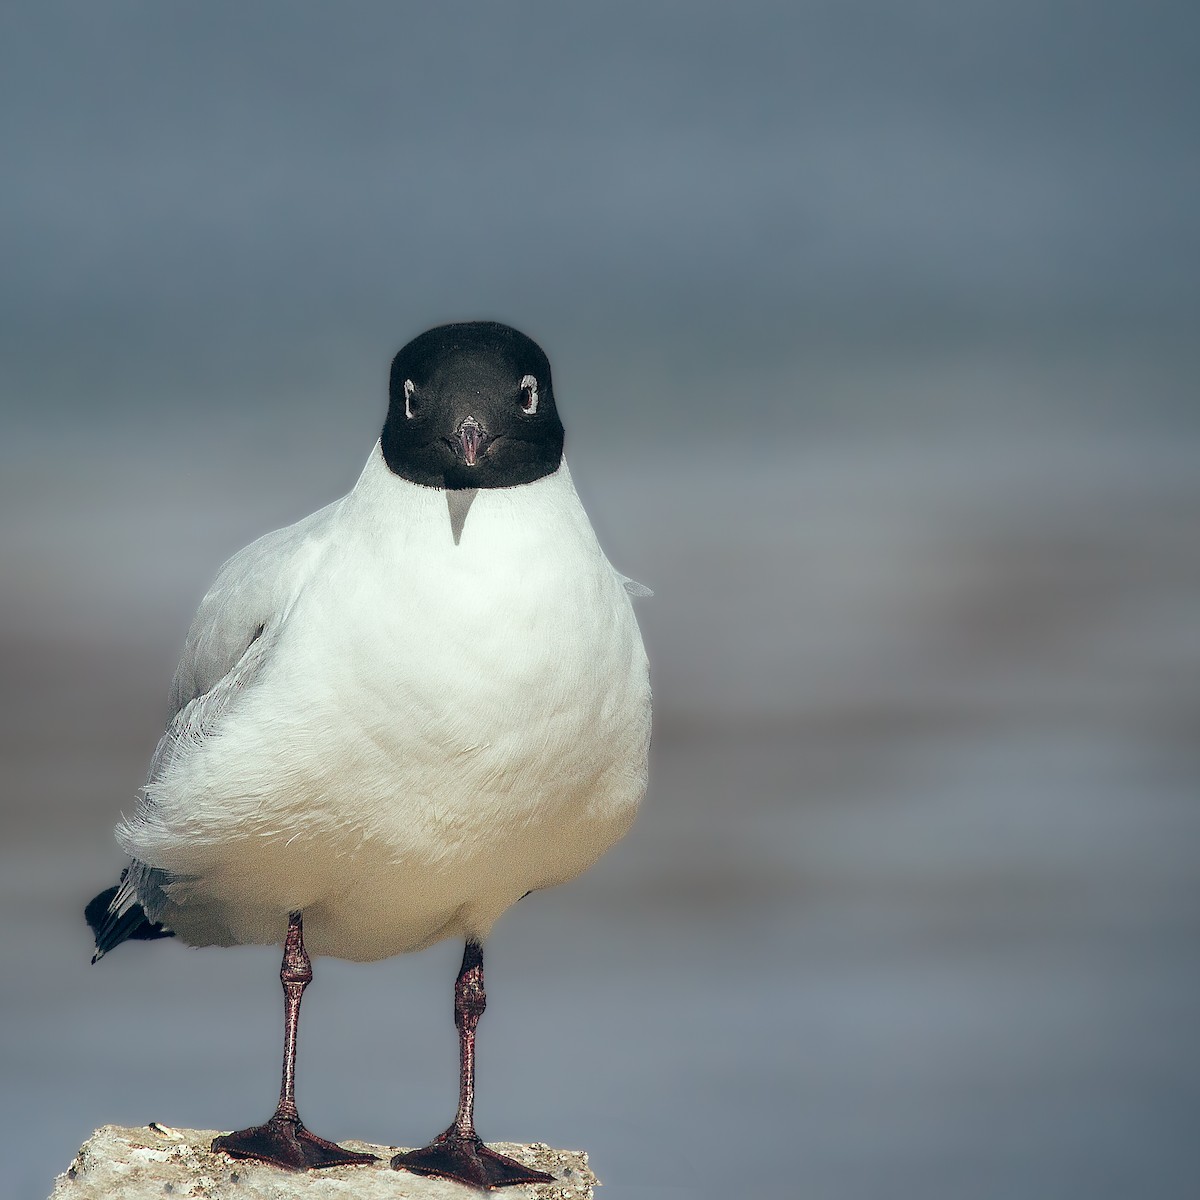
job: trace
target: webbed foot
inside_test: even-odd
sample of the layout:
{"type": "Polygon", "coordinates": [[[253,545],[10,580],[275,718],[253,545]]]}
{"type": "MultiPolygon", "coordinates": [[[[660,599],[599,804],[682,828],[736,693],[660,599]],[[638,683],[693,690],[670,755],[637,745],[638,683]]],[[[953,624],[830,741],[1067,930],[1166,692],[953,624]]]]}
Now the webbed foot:
{"type": "Polygon", "coordinates": [[[553,1182],[554,1176],[527,1166],[488,1148],[478,1137],[466,1137],[453,1128],[439,1136],[427,1147],[396,1155],[391,1161],[391,1168],[454,1180],[477,1188],[489,1190],[510,1185],[553,1182]]]}
{"type": "Polygon", "coordinates": [[[219,1136],[212,1142],[212,1151],[225,1153],[235,1158],[265,1162],[288,1170],[310,1170],[342,1165],[358,1164],[376,1161],[375,1156],[351,1151],[317,1136],[305,1128],[298,1118],[281,1117],[277,1113],[266,1124],[219,1136]]]}

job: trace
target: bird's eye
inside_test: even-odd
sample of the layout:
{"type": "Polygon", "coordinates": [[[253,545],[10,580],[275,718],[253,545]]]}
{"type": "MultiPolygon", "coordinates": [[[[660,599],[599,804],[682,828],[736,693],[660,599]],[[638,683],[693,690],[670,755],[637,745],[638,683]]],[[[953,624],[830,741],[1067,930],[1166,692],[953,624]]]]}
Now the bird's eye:
{"type": "Polygon", "coordinates": [[[405,412],[406,418],[411,419],[415,416],[416,408],[413,403],[412,397],[415,390],[415,385],[411,379],[405,379],[403,387],[405,402],[405,412]]]}
{"type": "Polygon", "coordinates": [[[536,378],[531,375],[525,375],[520,382],[521,402],[522,410],[530,416],[537,412],[539,398],[538,393],[538,386],[536,378]]]}

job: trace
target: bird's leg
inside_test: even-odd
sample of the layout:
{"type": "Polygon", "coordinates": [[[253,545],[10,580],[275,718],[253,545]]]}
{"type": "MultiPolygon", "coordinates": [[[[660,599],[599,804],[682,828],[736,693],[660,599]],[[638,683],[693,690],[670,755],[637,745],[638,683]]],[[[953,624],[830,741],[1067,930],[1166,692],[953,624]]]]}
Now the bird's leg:
{"type": "Polygon", "coordinates": [[[554,1176],[534,1170],[485,1146],[474,1130],[475,1038],[478,1022],[486,1006],[481,945],[468,940],[455,988],[455,1022],[459,1032],[460,1052],[459,1102],[454,1123],[424,1148],[397,1155],[391,1161],[392,1168],[455,1180],[475,1187],[488,1189],[515,1184],[553,1182],[554,1176]]]}
{"type": "Polygon", "coordinates": [[[313,977],[311,962],[304,948],[301,912],[289,913],[280,977],[284,991],[285,1041],[280,1097],[275,1113],[266,1124],[217,1137],[211,1147],[237,1158],[261,1161],[292,1170],[310,1169],[375,1161],[375,1156],[353,1152],[318,1137],[307,1130],[299,1118],[294,1095],[295,1065],[299,1011],[303,992],[313,977]]]}

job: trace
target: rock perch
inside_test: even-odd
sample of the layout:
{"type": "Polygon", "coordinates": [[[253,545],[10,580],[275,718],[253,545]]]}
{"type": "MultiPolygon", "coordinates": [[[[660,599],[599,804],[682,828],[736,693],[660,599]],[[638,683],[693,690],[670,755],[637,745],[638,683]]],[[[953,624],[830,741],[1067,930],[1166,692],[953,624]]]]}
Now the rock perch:
{"type": "MultiPolygon", "coordinates": [[[[400,1148],[353,1141],[344,1143],[353,1150],[376,1155],[378,1163],[295,1172],[251,1161],[238,1161],[209,1149],[217,1131],[172,1128],[155,1124],[137,1128],[102,1126],[83,1145],[68,1170],[57,1178],[50,1200],[163,1200],[170,1197],[200,1200],[336,1200],[464,1200],[483,1194],[460,1183],[391,1169],[388,1163],[400,1148]]],[[[553,1182],[508,1187],[503,1194],[512,1200],[590,1200],[598,1180],[589,1167],[586,1152],[558,1150],[542,1144],[495,1143],[500,1152],[555,1177],[553,1182]]]]}
{"type": "Polygon", "coordinates": [[[460,937],[465,949],[453,993],[459,1038],[458,1105],[452,1122],[427,1145],[393,1156],[392,1168],[488,1189],[554,1181],[485,1144],[474,1125],[476,1038],[486,1001],[482,947],[498,917],[526,895],[576,878],[628,831],[646,787],[652,709],[648,665],[630,598],[647,591],[616,571],[604,556],[570,478],[547,358],[535,342],[507,325],[483,321],[436,327],[409,342],[391,362],[388,418],[352,492],[301,521],[256,540],[227,562],[197,610],[172,687],[172,711],[134,814],[118,826],[118,841],[131,858],[120,879],[84,907],[99,959],[126,940],[175,936],[190,946],[283,945],[284,1048],[278,1105],[266,1122],[221,1135],[219,1150],[235,1158],[291,1169],[366,1166],[372,1161],[324,1138],[301,1121],[295,1085],[301,997],[313,978],[313,955],[370,963],[460,937]]]}

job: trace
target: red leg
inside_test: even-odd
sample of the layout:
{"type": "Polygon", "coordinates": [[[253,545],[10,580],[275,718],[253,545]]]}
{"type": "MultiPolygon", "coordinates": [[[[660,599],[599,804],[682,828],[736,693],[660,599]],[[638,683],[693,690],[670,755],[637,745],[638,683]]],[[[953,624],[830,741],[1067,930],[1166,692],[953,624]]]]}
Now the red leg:
{"type": "Polygon", "coordinates": [[[454,1123],[425,1148],[397,1155],[391,1160],[392,1167],[420,1174],[447,1178],[480,1188],[491,1189],[514,1184],[554,1182],[554,1176],[530,1168],[486,1147],[475,1131],[473,1121],[475,1075],[474,1051],[477,1025],[486,1005],[481,946],[468,940],[455,988],[455,1022],[459,1032],[460,1048],[460,1091],[458,1109],[454,1123]]]}
{"type": "Polygon", "coordinates": [[[299,1010],[303,992],[313,977],[311,962],[304,948],[301,912],[292,912],[289,917],[280,976],[285,995],[285,1044],[280,1098],[276,1111],[266,1124],[214,1138],[211,1148],[236,1158],[261,1161],[292,1170],[311,1169],[376,1161],[373,1155],[351,1152],[308,1131],[299,1118],[294,1095],[295,1066],[299,1010]]]}

